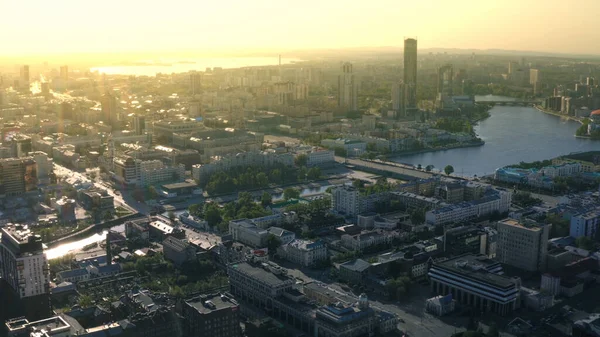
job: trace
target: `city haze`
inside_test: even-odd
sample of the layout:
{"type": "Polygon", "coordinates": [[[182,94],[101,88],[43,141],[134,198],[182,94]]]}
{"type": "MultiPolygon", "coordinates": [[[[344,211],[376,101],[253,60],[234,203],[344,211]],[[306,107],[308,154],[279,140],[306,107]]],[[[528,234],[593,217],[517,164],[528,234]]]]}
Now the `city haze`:
{"type": "Polygon", "coordinates": [[[36,0],[0,3],[2,13],[26,13],[26,24],[21,15],[8,15],[0,24],[4,46],[3,57],[44,55],[47,59],[58,54],[79,54],[78,57],[90,58],[100,52],[104,59],[113,57],[172,54],[185,55],[219,56],[312,49],[391,46],[400,48],[404,36],[416,36],[419,40],[419,48],[503,49],[578,54],[600,54],[600,46],[591,42],[600,40],[600,31],[596,29],[594,20],[586,19],[583,14],[600,12],[600,1],[584,0],[575,7],[564,1],[481,1],[461,0],[452,2],[439,0],[408,2],[382,0],[345,2],[308,0],[292,4],[266,0],[248,1],[234,0],[211,2],[197,2],[178,0],[168,2],[126,1],[107,0],[100,5],[86,2],[67,0],[55,2],[36,0]],[[550,25],[547,18],[561,18],[550,25]]]}

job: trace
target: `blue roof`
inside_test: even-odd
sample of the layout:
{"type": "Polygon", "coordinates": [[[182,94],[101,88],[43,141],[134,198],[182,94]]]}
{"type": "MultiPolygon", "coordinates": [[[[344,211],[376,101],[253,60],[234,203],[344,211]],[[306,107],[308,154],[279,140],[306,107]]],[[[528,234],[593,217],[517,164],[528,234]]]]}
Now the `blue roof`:
{"type": "Polygon", "coordinates": [[[59,276],[62,278],[69,278],[74,277],[87,275],[88,273],[88,271],[86,269],[82,268],[81,269],[77,269],[64,271],[58,273],[58,277],[59,276]]]}
{"type": "Polygon", "coordinates": [[[100,273],[117,273],[121,271],[121,267],[120,264],[116,263],[118,264],[105,265],[105,266],[98,267],[99,274],[100,273]]]}

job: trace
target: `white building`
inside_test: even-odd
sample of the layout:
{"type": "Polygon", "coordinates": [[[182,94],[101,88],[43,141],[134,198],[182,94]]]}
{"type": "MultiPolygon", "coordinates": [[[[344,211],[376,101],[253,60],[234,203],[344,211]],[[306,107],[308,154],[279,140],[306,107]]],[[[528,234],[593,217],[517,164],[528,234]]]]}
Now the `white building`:
{"type": "Polygon", "coordinates": [[[332,205],[332,209],[336,212],[346,215],[351,216],[355,216],[359,214],[360,210],[360,197],[359,190],[355,187],[346,185],[342,185],[333,188],[331,192],[332,197],[331,199],[332,205]]]}
{"type": "Polygon", "coordinates": [[[262,229],[258,227],[248,219],[240,219],[236,220],[229,221],[229,232],[232,236],[234,240],[246,244],[255,248],[260,248],[264,247],[267,238],[269,234],[267,230],[262,229]]]}
{"type": "Polygon", "coordinates": [[[511,200],[511,193],[505,190],[499,190],[491,189],[486,192],[486,195],[479,199],[467,202],[462,202],[426,212],[426,222],[431,225],[443,225],[461,222],[489,215],[496,212],[501,214],[508,212],[511,200]]]}
{"type": "Polygon", "coordinates": [[[541,170],[544,174],[546,176],[553,178],[558,177],[571,176],[582,172],[583,170],[581,164],[576,162],[570,162],[559,165],[546,166],[541,170]]]}
{"type": "Polygon", "coordinates": [[[185,177],[185,167],[182,163],[176,166],[171,166],[165,165],[161,160],[145,160],[135,159],[131,157],[115,157],[113,160],[114,173],[114,178],[125,185],[132,186],[144,187],[172,181],[183,181],[185,177]]]}
{"type": "Polygon", "coordinates": [[[311,241],[297,239],[279,247],[278,254],[283,258],[289,261],[306,267],[313,266],[320,261],[327,259],[328,256],[326,244],[321,241],[311,241]]]}
{"type": "Polygon", "coordinates": [[[37,177],[39,183],[50,183],[49,174],[53,172],[53,161],[48,156],[45,152],[38,151],[30,153],[36,163],[37,171],[37,177]]]}
{"type": "Polygon", "coordinates": [[[2,261],[1,270],[1,276],[11,287],[22,301],[30,301],[36,305],[41,305],[45,306],[47,311],[50,307],[49,297],[50,291],[50,279],[48,263],[46,255],[43,251],[43,245],[40,237],[33,235],[31,231],[26,226],[10,224],[1,229],[0,257],[2,261]]]}
{"type": "Polygon", "coordinates": [[[315,151],[307,152],[307,167],[326,167],[334,164],[335,162],[334,155],[334,151],[328,150],[319,150],[315,151]]]}
{"type": "Polygon", "coordinates": [[[587,237],[594,238],[597,232],[600,225],[600,210],[593,210],[591,211],[572,215],[570,222],[570,231],[569,235],[575,238],[586,236],[587,237]]]}
{"type": "Polygon", "coordinates": [[[430,313],[437,316],[442,316],[452,312],[455,310],[456,301],[452,299],[452,295],[448,295],[444,296],[438,295],[438,296],[431,298],[426,301],[426,310],[430,313]]]}
{"type": "Polygon", "coordinates": [[[374,231],[369,231],[354,235],[345,234],[341,236],[341,244],[345,247],[353,251],[361,251],[369,247],[370,247],[382,244],[387,244],[391,243],[393,239],[397,236],[397,233],[384,232],[374,231]]]}

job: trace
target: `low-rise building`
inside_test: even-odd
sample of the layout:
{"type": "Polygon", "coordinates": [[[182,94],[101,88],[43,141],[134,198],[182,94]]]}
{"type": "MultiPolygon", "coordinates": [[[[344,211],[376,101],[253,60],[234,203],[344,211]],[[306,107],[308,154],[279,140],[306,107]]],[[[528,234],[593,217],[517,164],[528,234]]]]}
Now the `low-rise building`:
{"type": "Polygon", "coordinates": [[[456,301],[453,299],[451,294],[443,296],[439,295],[432,298],[426,300],[426,310],[430,313],[437,316],[443,316],[452,312],[455,310],[456,301]]]}
{"type": "Polygon", "coordinates": [[[306,267],[315,265],[321,261],[326,260],[328,257],[327,247],[325,243],[319,240],[317,241],[312,241],[296,239],[278,248],[278,255],[289,261],[306,267]]]}
{"type": "Polygon", "coordinates": [[[236,220],[229,221],[229,234],[231,234],[234,240],[248,245],[255,248],[262,248],[266,244],[266,240],[269,234],[267,230],[262,229],[258,227],[247,219],[240,219],[236,220]]]}
{"type": "Polygon", "coordinates": [[[165,259],[172,261],[174,264],[179,266],[186,262],[194,259],[196,252],[192,245],[191,245],[185,240],[176,238],[172,236],[168,236],[162,241],[163,247],[163,252],[165,259]]]}
{"type": "Polygon", "coordinates": [[[203,336],[234,337],[238,337],[242,336],[240,324],[240,314],[239,305],[230,294],[206,294],[182,301],[182,333],[183,337],[203,336]]]}
{"type": "Polygon", "coordinates": [[[353,251],[361,251],[367,248],[379,245],[385,245],[391,243],[395,236],[390,234],[389,232],[375,231],[365,231],[360,234],[354,235],[344,234],[341,238],[341,242],[343,246],[353,251]]]}

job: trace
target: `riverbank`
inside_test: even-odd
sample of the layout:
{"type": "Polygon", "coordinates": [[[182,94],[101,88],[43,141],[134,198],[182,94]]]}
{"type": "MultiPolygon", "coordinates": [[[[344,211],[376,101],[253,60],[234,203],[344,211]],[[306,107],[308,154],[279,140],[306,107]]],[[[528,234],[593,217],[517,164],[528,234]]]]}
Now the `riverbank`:
{"type": "Polygon", "coordinates": [[[455,149],[464,148],[477,147],[485,145],[485,141],[481,140],[482,141],[468,143],[464,144],[463,143],[459,144],[451,145],[438,148],[423,149],[419,150],[407,151],[395,153],[388,155],[388,158],[398,158],[404,156],[420,154],[434,152],[450,150],[455,149]]]}
{"type": "Polygon", "coordinates": [[[563,118],[569,120],[575,121],[581,123],[579,124],[583,124],[582,120],[580,118],[572,116],[562,114],[557,112],[542,108],[542,107],[538,105],[534,105],[534,108],[537,110],[547,114],[563,118]]]}

